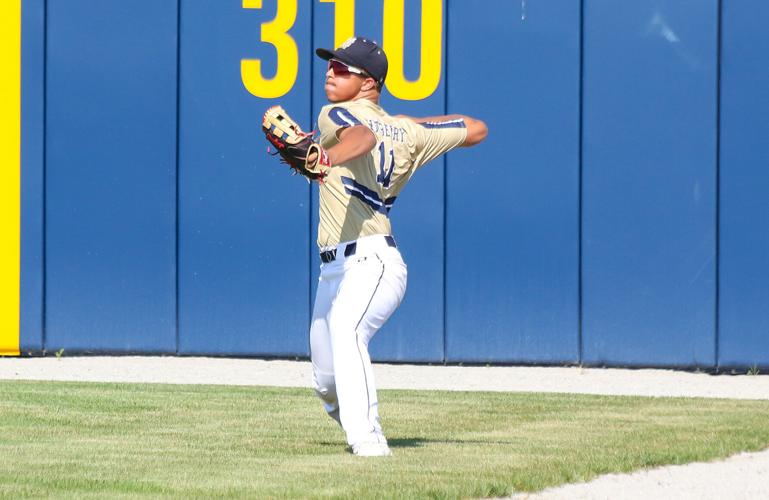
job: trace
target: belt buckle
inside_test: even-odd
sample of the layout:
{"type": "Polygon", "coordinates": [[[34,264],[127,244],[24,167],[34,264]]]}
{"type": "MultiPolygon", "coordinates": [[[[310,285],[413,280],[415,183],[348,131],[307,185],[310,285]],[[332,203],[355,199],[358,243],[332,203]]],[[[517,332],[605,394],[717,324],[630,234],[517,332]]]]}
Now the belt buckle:
{"type": "Polygon", "coordinates": [[[321,252],[320,253],[320,258],[323,263],[329,263],[335,260],[336,258],[336,249],[334,248],[332,249],[321,252]]]}

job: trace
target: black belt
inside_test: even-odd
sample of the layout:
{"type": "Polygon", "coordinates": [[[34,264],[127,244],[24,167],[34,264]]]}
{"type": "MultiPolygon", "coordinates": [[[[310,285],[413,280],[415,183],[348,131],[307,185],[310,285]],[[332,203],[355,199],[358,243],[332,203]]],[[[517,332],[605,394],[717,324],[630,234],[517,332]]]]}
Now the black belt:
{"type": "MultiPolygon", "coordinates": [[[[328,263],[333,262],[336,258],[337,250],[338,249],[335,248],[321,252],[320,253],[320,258],[323,263],[328,263]]],[[[344,251],[344,256],[347,257],[351,256],[355,254],[357,249],[357,242],[352,242],[347,244],[344,251]]],[[[393,248],[397,248],[394,238],[390,235],[385,235],[384,238],[388,246],[393,248]]]]}

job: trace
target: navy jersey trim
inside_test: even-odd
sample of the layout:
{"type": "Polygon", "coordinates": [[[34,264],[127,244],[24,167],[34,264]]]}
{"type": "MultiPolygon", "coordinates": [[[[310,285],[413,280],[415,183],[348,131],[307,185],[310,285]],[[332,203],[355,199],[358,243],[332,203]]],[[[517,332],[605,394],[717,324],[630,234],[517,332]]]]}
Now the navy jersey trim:
{"type": "Polygon", "coordinates": [[[332,122],[339,126],[346,127],[351,127],[357,125],[361,125],[361,123],[354,115],[344,108],[340,107],[334,107],[329,111],[328,115],[332,122]]]}
{"type": "Polygon", "coordinates": [[[465,122],[463,118],[456,119],[443,121],[433,122],[435,121],[423,122],[419,124],[425,128],[432,129],[455,128],[466,128],[465,122]]]}
{"type": "Polygon", "coordinates": [[[341,179],[347,194],[357,198],[369,206],[375,211],[383,214],[388,215],[397,197],[390,197],[383,201],[379,195],[374,191],[350,178],[342,176],[341,179]]]}

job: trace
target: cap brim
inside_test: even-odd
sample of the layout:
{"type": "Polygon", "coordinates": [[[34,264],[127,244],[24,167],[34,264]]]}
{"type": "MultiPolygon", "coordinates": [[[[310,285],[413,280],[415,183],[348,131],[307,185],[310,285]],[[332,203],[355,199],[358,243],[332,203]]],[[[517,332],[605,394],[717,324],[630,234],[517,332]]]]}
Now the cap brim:
{"type": "Polygon", "coordinates": [[[357,67],[361,67],[357,61],[349,57],[345,52],[341,51],[335,51],[327,49],[320,48],[315,51],[317,56],[324,60],[335,59],[347,64],[357,67]]]}
{"type": "Polygon", "coordinates": [[[321,48],[319,48],[315,50],[316,54],[316,55],[322,59],[327,60],[331,59],[336,57],[336,54],[332,51],[327,49],[321,48]]]}

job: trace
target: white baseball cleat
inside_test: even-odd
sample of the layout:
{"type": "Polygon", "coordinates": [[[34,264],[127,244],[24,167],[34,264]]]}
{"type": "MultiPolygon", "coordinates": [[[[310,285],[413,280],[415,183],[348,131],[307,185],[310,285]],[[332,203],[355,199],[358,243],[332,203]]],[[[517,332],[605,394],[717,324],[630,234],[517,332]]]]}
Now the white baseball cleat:
{"type": "Polygon", "coordinates": [[[366,442],[359,443],[352,446],[353,453],[357,456],[365,457],[369,457],[392,456],[392,452],[386,443],[366,442]]]}

